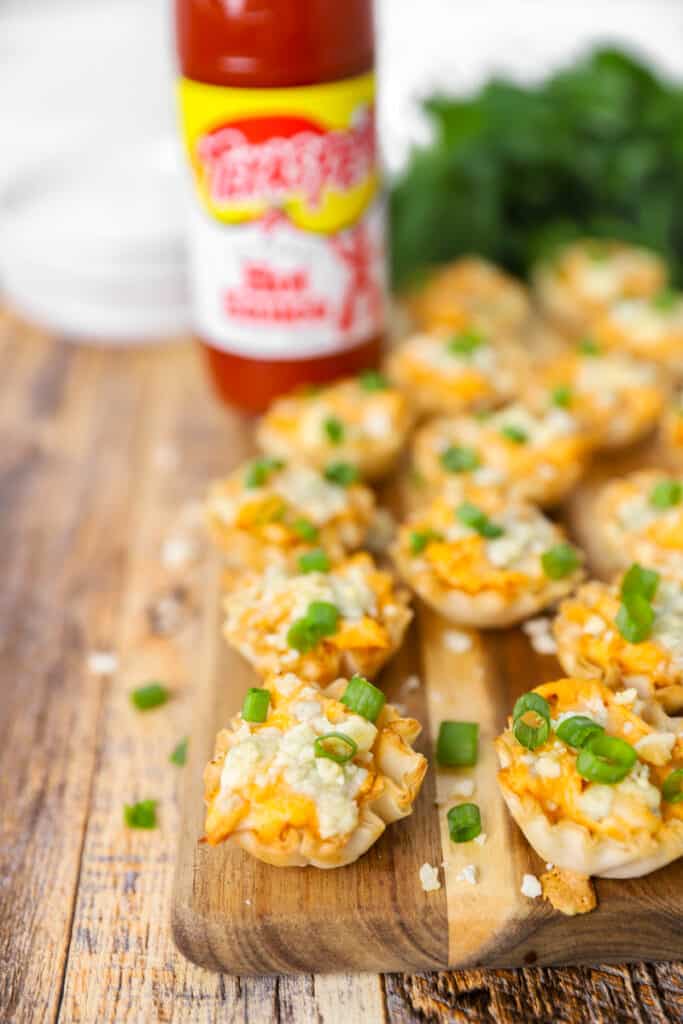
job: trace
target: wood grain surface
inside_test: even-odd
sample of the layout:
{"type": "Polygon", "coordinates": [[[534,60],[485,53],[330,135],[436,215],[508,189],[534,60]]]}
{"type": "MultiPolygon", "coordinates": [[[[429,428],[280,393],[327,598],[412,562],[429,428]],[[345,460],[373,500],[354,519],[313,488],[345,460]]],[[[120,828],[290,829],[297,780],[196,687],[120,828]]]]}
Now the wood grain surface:
{"type": "Polygon", "coordinates": [[[224,444],[232,418],[209,397],[195,350],[183,345],[133,353],[77,348],[45,337],[7,316],[0,318],[0,369],[3,391],[0,407],[0,635],[3,697],[0,710],[0,1022],[215,1022],[336,1024],[340,1022],[490,1022],[494,1024],[683,1021],[683,975],[678,964],[518,970],[476,970],[381,976],[370,974],[242,978],[208,972],[189,963],[173,946],[170,924],[173,865],[179,830],[178,800],[183,771],[168,762],[168,754],[186,731],[195,700],[205,562],[201,548],[189,566],[163,566],[162,547],[186,523],[183,511],[232,457],[224,444]],[[129,706],[128,690],[153,675],[166,679],[174,697],[165,707],[141,715],[129,706]],[[122,804],[143,797],[159,800],[159,830],[131,833],[122,825],[122,804]],[[90,653],[110,650],[118,655],[118,671],[101,677],[88,670],[90,653]],[[180,622],[167,629],[161,610],[167,597],[180,607],[180,622]]]}

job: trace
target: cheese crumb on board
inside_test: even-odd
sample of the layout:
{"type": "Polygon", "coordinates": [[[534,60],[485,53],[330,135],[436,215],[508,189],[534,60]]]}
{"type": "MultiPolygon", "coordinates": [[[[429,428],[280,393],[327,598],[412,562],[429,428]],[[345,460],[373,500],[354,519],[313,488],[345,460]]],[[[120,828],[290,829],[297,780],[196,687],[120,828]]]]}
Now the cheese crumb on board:
{"type": "Polygon", "coordinates": [[[438,876],[438,870],[439,869],[426,862],[421,867],[419,871],[419,878],[422,889],[426,892],[436,891],[441,888],[441,883],[438,876]]]}
{"type": "Polygon", "coordinates": [[[523,876],[521,887],[520,889],[521,893],[529,898],[534,899],[540,896],[542,892],[542,887],[538,878],[534,875],[526,872],[523,876]]]}
{"type": "Polygon", "coordinates": [[[474,838],[474,842],[481,846],[485,844],[487,840],[487,833],[482,832],[474,838]]]}
{"type": "Polygon", "coordinates": [[[472,643],[472,639],[469,634],[456,630],[447,630],[443,635],[443,643],[446,648],[453,653],[461,654],[471,649],[472,643]]]}
{"type": "Polygon", "coordinates": [[[413,673],[407,677],[401,688],[403,692],[407,693],[414,692],[420,688],[421,683],[419,677],[413,673]]]}
{"type": "Polygon", "coordinates": [[[473,864],[467,864],[456,876],[456,881],[462,881],[475,886],[478,882],[477,873],[477,867],[473,864]]]}
{"type": "Polygon", "coordinates": [[[192,539],[180,536],[168,538],[164,543],[161,552],[161,559],[162,563],[165,568],[181,568],[194,560],[197,555],[197,545],[192,539]]]}
{"type": "Polygon", "coordinates": [[[470,778],[465,778],[454,781],[452,797],[470,797],[473,795],[475,787],[474,780],[470,778]]]}
{"type": "Polygon", "coordinates": [[[118,657],[114,652],[96,651],[89,655],[87,664],[89,672],[97,676],[112,675],[118,668],[118,657]]]}

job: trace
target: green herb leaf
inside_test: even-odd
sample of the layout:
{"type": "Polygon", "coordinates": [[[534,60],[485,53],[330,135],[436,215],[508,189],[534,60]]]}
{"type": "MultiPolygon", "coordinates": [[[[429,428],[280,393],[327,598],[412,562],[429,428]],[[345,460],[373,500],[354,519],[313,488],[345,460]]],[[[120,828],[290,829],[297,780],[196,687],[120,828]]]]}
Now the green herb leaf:
{"type": "Polygon", "coordinates": [[[124,804],[124,822],[128,827],[138,829],[153,829],[157,827],[157,814],[156,816],[157,800],[148,799],[132,804],[124,804]]]}
{"type": "Polygon", "coordinates": [[[188,745],[188,738],[184,737],[176,746],[169,757],[170,762],[179,766],[186,764],[188,745]]]}
{"type": "Polygon", "coordinates": [[[130,694],[130,699],[134,706],[139,710],[149,710],[162,705],[168,701],[170,695],[168,689],[161,682],[152,681],[134,690],[130,694]]]}
{"type": "Polygon", "coordinates": [[[284,461],[278,458],[264,457],[252,461],[247,470],[244,480],[245,486],[250,489],[258,488],[266,483],[272,473],[284,467],[284,461]]]}
{"type": "Polygon", "coordinates": [[[556,580],[562,579],[574,572],[579,567],[579,554],[571,544],[564,542],[558,544],[547,550],[541,556],[541,563],[545,574],[549,579],[556,580]]]}
{"type": "Polygon", "coordinates": [[[477,452],[474,448],[461,446],[451,445],[440,456],[440,462],[444,469],[451,473],[460,473],[467,472],[477,469],[481,464],[481,460],[477,452]]]}
{"type": "Polygon", "coordinates": [[[325,469],[324,476],[328,481],[345,487],[349,486],[357,481],[359,477],[359,472],[357,467],[349,463],[343,462],[337,462],[329,464],[325,469]]]}
{"type": "Polygon", "coordinates": [[[387,390],[390,386],[389,382],[385,375],[376,370],[365,370],[359,376],[359,382],[360,386],[364,391],[373,392],[387,390]]]}
{"type": "Polygon", "coordinates": [[[657,483],[650,492],[649,499],[649,503],[654,507],[660,509],[667,509],[679,505],[683,496],[683,484],[677,480],[665,480],[657,483]]]}
{"type": "Polygon", "coordinates": [[[298,567],[302,573],[317,572],[328,572],[330,568],[330,562],[328,557],[324,550],[320,549],[316,549],[302,553],[299,557],[298,562],[298,567]]]}
{"type": "Polygon", "coordinates": [[[345,431],[344,423],[336,417],[331,416],[325,419],[323,425],[324,431],[331,444],[340,444],[344,439],[345,431]]]}
{"type": "Polygon", "coordinates": [[[499,525],[490,520],[483,510],[471,503],[466,501],[461,504],[456,510],[456,516],[462,524],[476,531],[478,534],[487,539],[494,539],[504,535],[504,529],[499,525]]]}

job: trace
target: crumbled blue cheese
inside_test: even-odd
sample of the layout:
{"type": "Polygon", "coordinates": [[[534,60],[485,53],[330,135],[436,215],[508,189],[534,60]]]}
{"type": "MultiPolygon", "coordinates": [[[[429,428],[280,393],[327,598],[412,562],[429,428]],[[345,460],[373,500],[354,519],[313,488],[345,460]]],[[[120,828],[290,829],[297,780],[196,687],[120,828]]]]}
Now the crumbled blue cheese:
{"type": "Polygon", "coordinates": [[[476,865],[472,864],[468,864],[461,869],[456,875],[456,881],[460,881],[465,882],[471,885],[476,885],[478,882],[478,873],[476,865]]]}
{"type": "Polygon", "coordinates": [[[541,884],[538,878],[534,875],[529,873],[524,873],[520,889],[521,893],[529,898],[533,899],[539,897],[542,892],[541,884]]]}
{"type": "Polygon", "coordinates": [[[600,821],[609,816],[613,807],[616,789],[612,786],[593,783],[588,785],[578,798],[578,804],[581,811],[585,816],[595,821],[600,821]]]}
{"type": "Polygon", "coordinates": [[[640,758],[653,765],[662,766],[670,761],[676,738],[675,734],[670,732],[653,732],[646,735],[636,742],[634,746],[640,758]]]}
{"type": "Polygon", "coordinates": [[[279,473],[273,476],[271,484],[272,490],[290,504],[305,511],[306,515],[317,525],[323,525],[343,513],[348,507],[348,495],[346,489],[329,481],[314,469],[300,465],[288,465],[279,473]]]}
{"type": "Polygon", "coordinates": [[[426,892],[436,891],[441,888],[441,884],[438,873],[438,869],[425,861],[419,869],[419,878],[422,889],[426,892]]]}

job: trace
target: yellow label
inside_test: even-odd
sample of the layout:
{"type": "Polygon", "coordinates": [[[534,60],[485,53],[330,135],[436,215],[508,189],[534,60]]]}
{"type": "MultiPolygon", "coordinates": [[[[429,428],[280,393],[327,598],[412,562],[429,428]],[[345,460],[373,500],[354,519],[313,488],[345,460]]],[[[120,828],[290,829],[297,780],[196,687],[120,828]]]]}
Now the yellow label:
{"type": "Polygon", "coordinates": [[[201,204],[214,219],[233,225],[261,219],[271,211],[279,212],[301,230],[329,235],[357,223],[378,191],[378,167],[375,126],[374,77],[371,73],[337,82],[305,87],[274,89],[238,89],[205,84],[182,78],[179,83],[179,96],[184,139],[201,204]]]}

